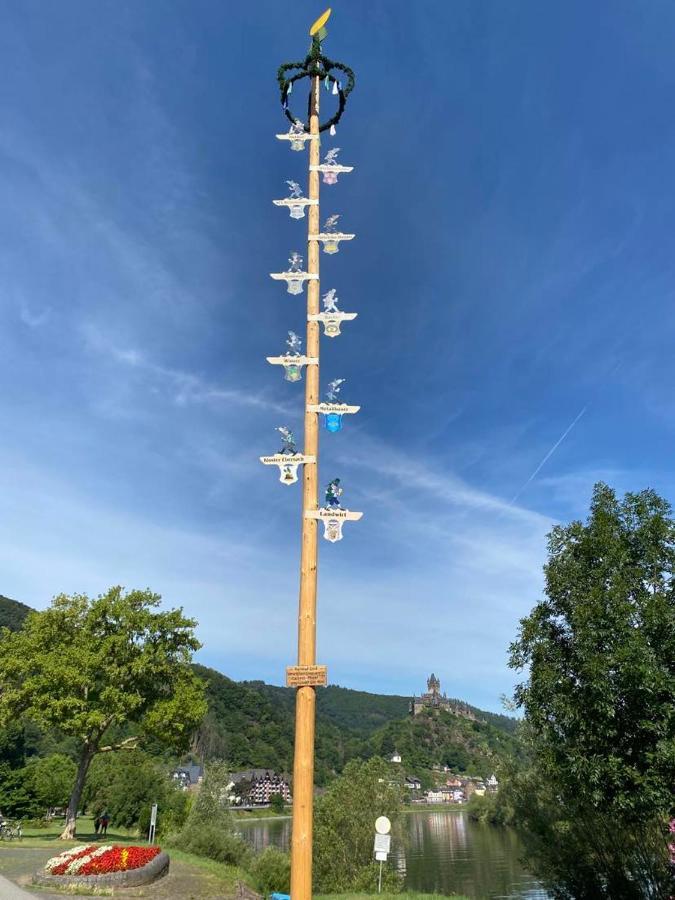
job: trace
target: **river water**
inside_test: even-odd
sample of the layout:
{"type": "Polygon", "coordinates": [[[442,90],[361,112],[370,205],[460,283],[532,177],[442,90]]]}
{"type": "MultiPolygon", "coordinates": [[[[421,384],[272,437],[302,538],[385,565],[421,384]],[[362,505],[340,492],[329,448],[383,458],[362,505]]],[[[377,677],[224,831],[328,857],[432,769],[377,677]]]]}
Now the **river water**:
{"type": "MultiPolygon", "coordinates": [[[[405,817],[405,835],[404,840],[393,838],[391,863],[405,873],[406,887],[410,890],[448,895],[455,893],[484,900],[546,900],[547,895],[520,862],[521,848],[514,830],[471,822],[465,811],[431,809],[408,812],[405,817]]],[[[288,850],[290,841],[290,819],[270,819],[249,822],[237,822],[237,828],[257,851],[272,844],[288,850]]]]}

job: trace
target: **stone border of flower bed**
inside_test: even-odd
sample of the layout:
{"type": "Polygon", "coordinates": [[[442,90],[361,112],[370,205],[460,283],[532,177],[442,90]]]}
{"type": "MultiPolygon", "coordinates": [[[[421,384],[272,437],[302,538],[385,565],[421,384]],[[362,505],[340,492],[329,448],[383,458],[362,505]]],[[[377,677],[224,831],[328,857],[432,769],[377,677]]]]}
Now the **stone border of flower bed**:
{"type": "Polygon", "coordinates": [[[32,880],[34,884],[45,887],[61,887],[72,886],[95,887],[130,887],[150,883],[168,874],[170,859],[168,854],[163,851],[143,867],[105,874],[93,875],[54,875],[38,872],[34,874],[32,880]]]}

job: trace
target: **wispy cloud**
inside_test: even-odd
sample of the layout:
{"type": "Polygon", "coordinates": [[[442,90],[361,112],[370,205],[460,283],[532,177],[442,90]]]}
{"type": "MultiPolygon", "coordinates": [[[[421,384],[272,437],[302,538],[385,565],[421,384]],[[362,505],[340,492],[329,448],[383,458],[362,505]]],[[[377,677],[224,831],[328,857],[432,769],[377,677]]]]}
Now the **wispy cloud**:
{"type": "Polygon", "coordinates": [[[114,345],[96,328],[90,325],[82,326],[82,333],[89,349],[99,354],[103,353],[115,362],[124,367],[144,374],[156,384],[160,383],[168,392],[175,403],[182,406],[212,404],[246,407],[287,415],[295,411],[289,404],[272,399],[267,393],[217,385],[200,375],[156,363],[150,359],[143,352],[133,348],[125,348],[114,345]]]}
{"type": "Polygon", "coordinates": [[[51,315],[52,311],[50,307],[45,307],[39,310],[32,309],[23,301],[20,306],[19,316],[22,322],[31,329],[39,328],[47,323],[51,315]]]}

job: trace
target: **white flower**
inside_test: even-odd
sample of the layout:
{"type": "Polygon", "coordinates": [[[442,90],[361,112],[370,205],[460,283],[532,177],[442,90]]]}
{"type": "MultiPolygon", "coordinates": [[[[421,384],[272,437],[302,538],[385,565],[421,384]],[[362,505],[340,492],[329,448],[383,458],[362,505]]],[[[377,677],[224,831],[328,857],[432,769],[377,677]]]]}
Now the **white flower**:
{"type": "Polygon", "coordinates": [[[47,862],[44,867],[46,871],[50,871],[66,861],[71,857],[80,853],[90,847],[93,849],[95,845],[88,845],[79,845],[62,852],[62,853],[57,856],[50,858],[47,862]]]}
{"type": "Polygon", "coordinates": [[[73,860],[68,867],[65,874],[77,874],[81,868],[94,859],[106,853],[112,849],[112,845],[101,845],[91,853],[73,860]]]}

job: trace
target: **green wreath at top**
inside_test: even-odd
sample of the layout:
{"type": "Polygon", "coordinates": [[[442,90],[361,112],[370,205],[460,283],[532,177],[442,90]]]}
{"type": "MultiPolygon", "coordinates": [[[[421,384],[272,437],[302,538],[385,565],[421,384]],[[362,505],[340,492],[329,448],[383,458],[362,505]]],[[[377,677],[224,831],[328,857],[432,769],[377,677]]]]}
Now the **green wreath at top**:
{"type": "MultiPolygon", "coordinates": [[[[338,108],[336,113],[327,121],[319,126],[319,131],[323,132],[339,122],[345,107],[347,97],[354,87],[355,79],[353,70],[344,64],[329,59],[321,53],[321,41],[314,37],[310,51],[304,61],[287,63],[280,66],[277,73],[277,79],[280,90],[282,107],[286,116],[292,124],[300,120],[293,116],[288,107],[288,94],[290,86],[295,82],[303,78],[316,76],[338,86],[338,108]],[[347,83],[344,89],[339,80],[332,74],[330,70],[338,70],[346,75],[347,83]],[[287,72],[295,69],[300,70],[287,78],[287,72]]],[[[309,123],[303,123],[305,132],[310,132],[309,123]]]]}

